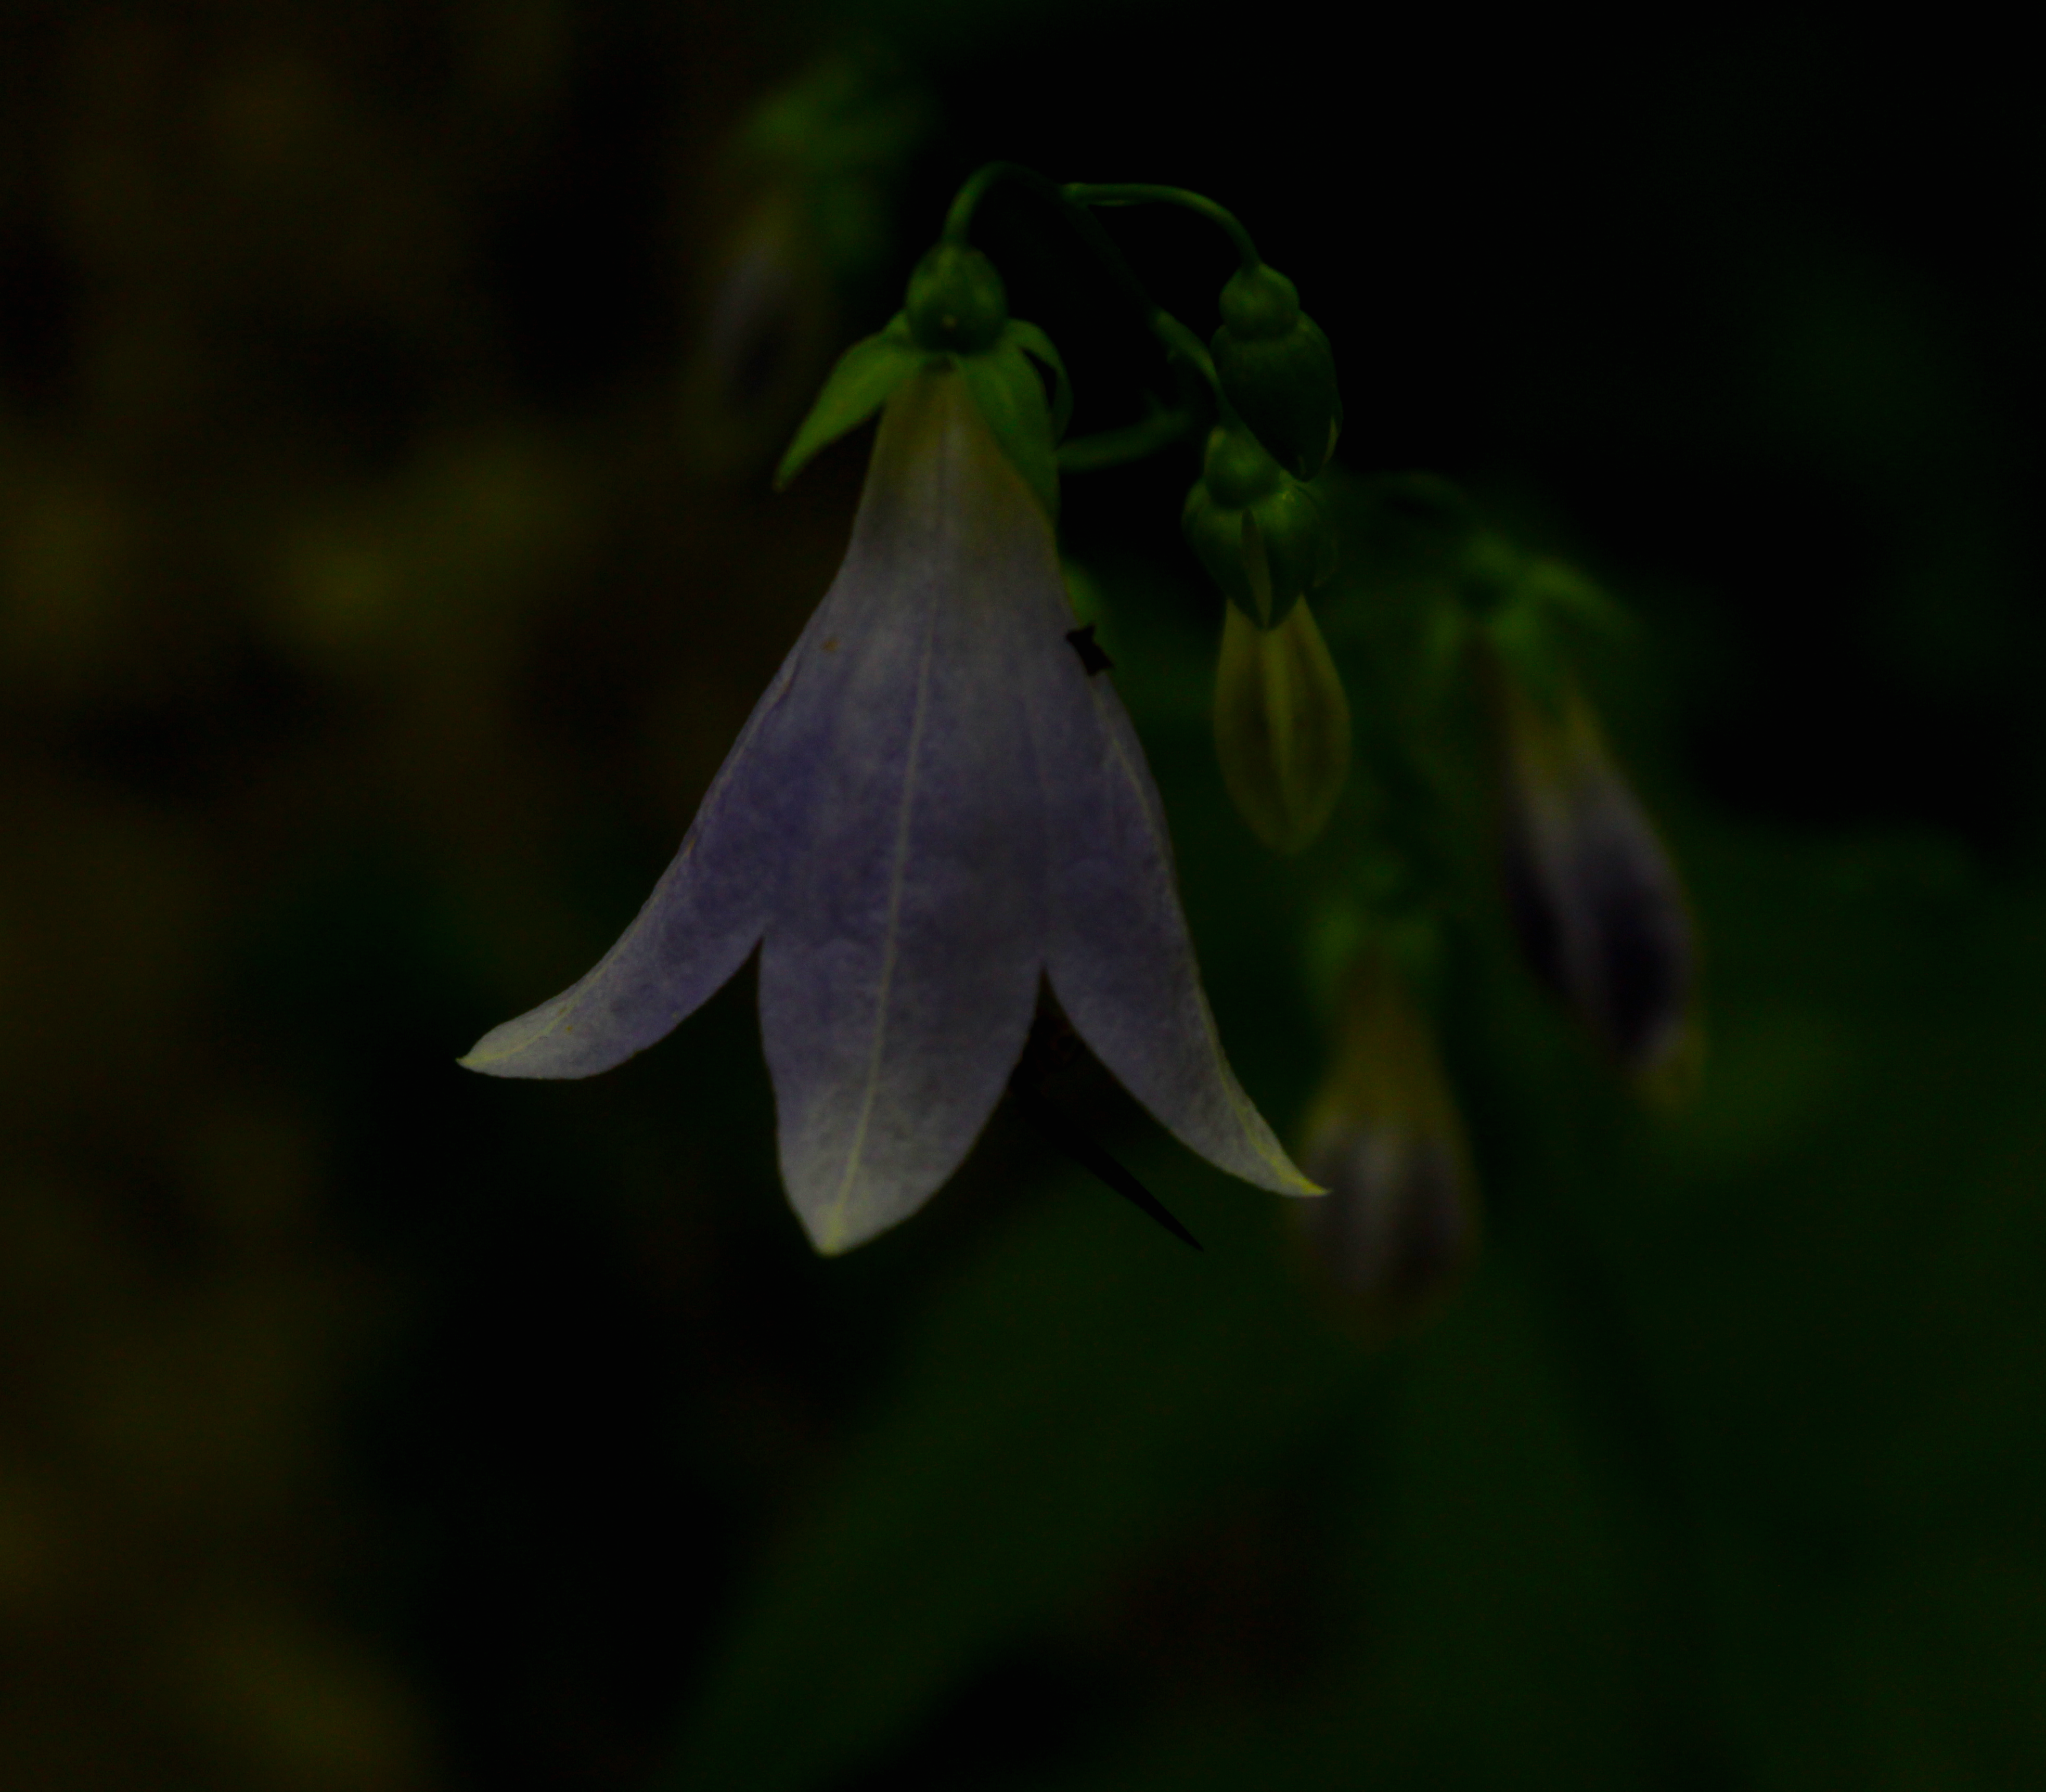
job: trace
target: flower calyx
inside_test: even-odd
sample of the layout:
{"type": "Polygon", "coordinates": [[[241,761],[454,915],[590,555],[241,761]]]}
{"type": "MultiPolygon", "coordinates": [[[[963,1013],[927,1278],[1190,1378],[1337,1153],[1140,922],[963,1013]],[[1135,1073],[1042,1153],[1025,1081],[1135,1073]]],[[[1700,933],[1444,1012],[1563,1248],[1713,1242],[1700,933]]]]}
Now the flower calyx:
{"type": "Polygon", "coordinates": [[[941,241],[919,261],[908,282],[905,314],[911,335],[917,346],[928,352],[976,353],[992,348],[1000,339],[1009,319],[1006,290],[998,273],[985,254],[964,245],[941,241]]]}
{"type": "Polygon", "coordinates": [[[1202,479],[1191,490],[1181,519],[1187,541],[1226,597],[1262,630],[1280,626],[1301,598],[1325,582],[1335,570],[1335,533],[1312,492],[1279,465],[1247,430],[1218,427],[1210,435],[1202,479]]]}
{"type": "Polygon", "coordinates": [[[1326,465],[1341,431],[1342,410],[1330,342],[1318,325],[1301,310],[1292,281],[1260,262],[1241,268],[1223,288],[1220,305],[1223,322],[1212,339],[1211,353],[1223,392],[1258,440],[1284,469],[1299,479],[1311,479],[1326,465]]]}
{"type": "Polygon", "coordinates": [[[985,255],[965,245],[946,241],[927,253],[910,276],[904,307],[881,332],[852,346],[841,357],[778,469],[774,485],[781,489],[821,450],[873,415],[913,373],[931,364],[949,365],[959,370],[983,419],[1049,515],[1056,519],[1059,501],[1056,447],[1072,408],[1070,384],[1057,350],[1040,327],[1009,315],[1001,277],[985,255]],[[1051,377],[1053,394],[1047,398],[1044,374],[1051,377]]]}

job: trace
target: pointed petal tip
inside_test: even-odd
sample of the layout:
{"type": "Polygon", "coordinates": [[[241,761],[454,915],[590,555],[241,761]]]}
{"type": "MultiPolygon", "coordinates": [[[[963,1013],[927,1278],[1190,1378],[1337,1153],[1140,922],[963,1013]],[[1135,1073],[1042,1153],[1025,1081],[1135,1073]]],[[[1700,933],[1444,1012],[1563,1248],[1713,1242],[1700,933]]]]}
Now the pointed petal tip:
{"type": "Polygon", "coordinates": [[[1329,1190],[1300,1170],[1254,1103],[1242,1090],[1221,1055],[1218,1040],[1215,1046],[1218,1069],[1230,1096],[1236,1136],[1222,1141],[1211,1137],[1199,1142],[1168,1121],[1168,1126],[1201,1155],[1229,1173],[1270,1192],[1291,1198],[1318,1199],[1329,1190]]]}
{"type": "Polygon", "coordinates": [[[874,1222],[848,1223],[843,1212],[834,1209],[817,1212],[806,1211],[790,1200],[813,1249],[821,1257],[833,1258],[848,1253],[893,1226],[908,1215],[900,1214],[874,1222]]]}
{"type": "Polygon", "coordinates": [[[533,1073],[521,1071],[510,1061],[515,1055],[515,1049],[491,1048],[496,1029],[484,1035],[469,1051],[453,1060],[461,1068],[481,1074],[501,1077],[529,1076],[533,1073]]]}
{"type": "Polygon", "coordinates": [[[574,1022],[566,1018],[572,1004],[566,994],[489,1030],[456,1063],[462,1068],[487,1076],[525,1079],[570,1079],[587,1076],[618,1060],[613,1055],[589,1063],[579,1062],[574,1048],[581,1045],[574,1022]]]}
{"type": "Polygon", "coordinates": [[[1214,1083],[1225,1099],[1234,1137],[1198,1138],[1161,1113],[1158,1115],[1182,1140],[1218,1167],[1268,1191],[1290,1197],[1315,1198],[1328,1191],[1301,1171],[1229,1067],[1203,998],[1201,1005],[1206,1028],[1214,1083]]]}
{"type": "Polygon", "coordinates": [[[1304,1174],[1293,1164],[1290,1157],[1282,1152],[1275,1157],[1266,1157],[1270,1168],[1269,1179],[1258,1179],[1258,1184],[1276,1194],[1295,1198],[1312,1199],[1325,1196],[1330,1190],[1304,1174]]]}
{"type": "Polygon", "coordinates": [[[542,1025],[535,1025],[535,1014],[530,1014],[500,1025],[486,1032],[458,1062],[469,1068],[489,1074],[504,1074],[506,1064],[545,1030],[546,1010],[538,1011],[542,1025]]]}

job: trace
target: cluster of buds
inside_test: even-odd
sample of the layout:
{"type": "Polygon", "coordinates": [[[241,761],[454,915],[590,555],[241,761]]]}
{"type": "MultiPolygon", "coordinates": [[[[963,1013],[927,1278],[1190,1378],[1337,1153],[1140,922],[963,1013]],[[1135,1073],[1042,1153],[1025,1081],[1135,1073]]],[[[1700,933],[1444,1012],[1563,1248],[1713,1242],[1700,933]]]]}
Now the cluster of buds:
{"type": "Polygon", "coordinates": [[[1225,418],[1210,434],[1201,477],[1191,491],[1182,517],[1187,540],[1229,601],[1216,683],[1214,722],[1223,778],[1240,812],[1264,844],[1285,853],[1303,850],[1326,828],[1347,779],[1351,744],[1349,714],[1340,677],[1306,599],[1332,577],[1337,560],[1334,529],[1308,483],[1325,465],[1341,429],[1341,406],[1326,337],[1300,309],[1292,282],[1260,262],[1240,268],[1224,288],[1212,353],[1225,418]]]}

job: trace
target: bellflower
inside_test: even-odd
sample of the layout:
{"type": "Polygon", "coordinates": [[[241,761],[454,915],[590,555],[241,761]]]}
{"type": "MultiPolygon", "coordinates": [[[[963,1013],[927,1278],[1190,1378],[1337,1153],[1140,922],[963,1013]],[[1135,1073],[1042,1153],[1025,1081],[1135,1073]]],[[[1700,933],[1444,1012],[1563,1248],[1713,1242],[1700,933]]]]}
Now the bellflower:
{"type": "Polygon", "coordinates": [[[1044,979],[1099,1060],[1179,1139],[1226,1171],[1276,1191],[1314,1193],[1238,1084],[1222,1051],[1180,907],[1164,814],[1134,732],[1112,687],[1067,638],[1075,626],[1044,507],[996,439],[958,367],[935,361],[908,377],[886,401],[847,555],[828,593],[746,724],[672,863],[638,917],[596,967],[566,993],[485,1035],[463,1063],[497,1076],[577,1077],[605,1070],[666,1035],[759,949],[759,999],[766,1056],[775,1092],[781,1171],[791,1201],[820,1251],[841,1252],[909,1215],[959,1167],[1002,1092],[1026,1039],[1044,979]]]}

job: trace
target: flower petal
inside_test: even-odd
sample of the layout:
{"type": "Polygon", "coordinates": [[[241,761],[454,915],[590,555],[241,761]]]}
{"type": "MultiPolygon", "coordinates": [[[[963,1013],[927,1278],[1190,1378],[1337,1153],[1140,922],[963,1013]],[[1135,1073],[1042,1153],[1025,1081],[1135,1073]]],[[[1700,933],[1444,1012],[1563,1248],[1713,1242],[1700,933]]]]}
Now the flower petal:
{"type": "Polygon", "coordinates": [[[1075,657],[1056,692],[1033,708],[1052,833],[1051,934],[1046,967],[1055,992],[1076,1030],[1124,1087],[1185,1144],[1229,1172],[1280,1193],[1315,1194],[1319,1188],[1297,1169],[1236,1079],[1221,1046],[1182,912],[1163,808],[1133,726],[1107,676],[1087,677],[1075,657]]]}
{"type": "Polygon", "coordinates": [[[793,1204],[820,1251],[843,1251],[913,1211],[958,1167],[1001,1095],[1028,1032],[1042,956],[1046,853],[1040,784],[1017,688],[1018,621],[1036,585],[1059,577],[1048,525],[975,411],[957,375],[932,370],[902,388],[885,415],[853,543],[825,608],[847,671],[828,741],[820,743],[818,800],[806,852],[782,888],[762,949],[760,993],[764,1045],[776,1091],[782,1174],[793,1204]]]}
{"type": "Polygon", "coordinates": [[[820,755],[816,741],[832,709],[835,669],[820,648],[825,618],[821,607],[751,714],[704,800],[683,843],[634,922],[596,967],[565,993],[488,1033],[460,1063],[483,1073],[506,1077],[575,1078],[600,1072],[660,1039],[730,978],[761,938],[790,844],[803,840],[820,755]]]}

